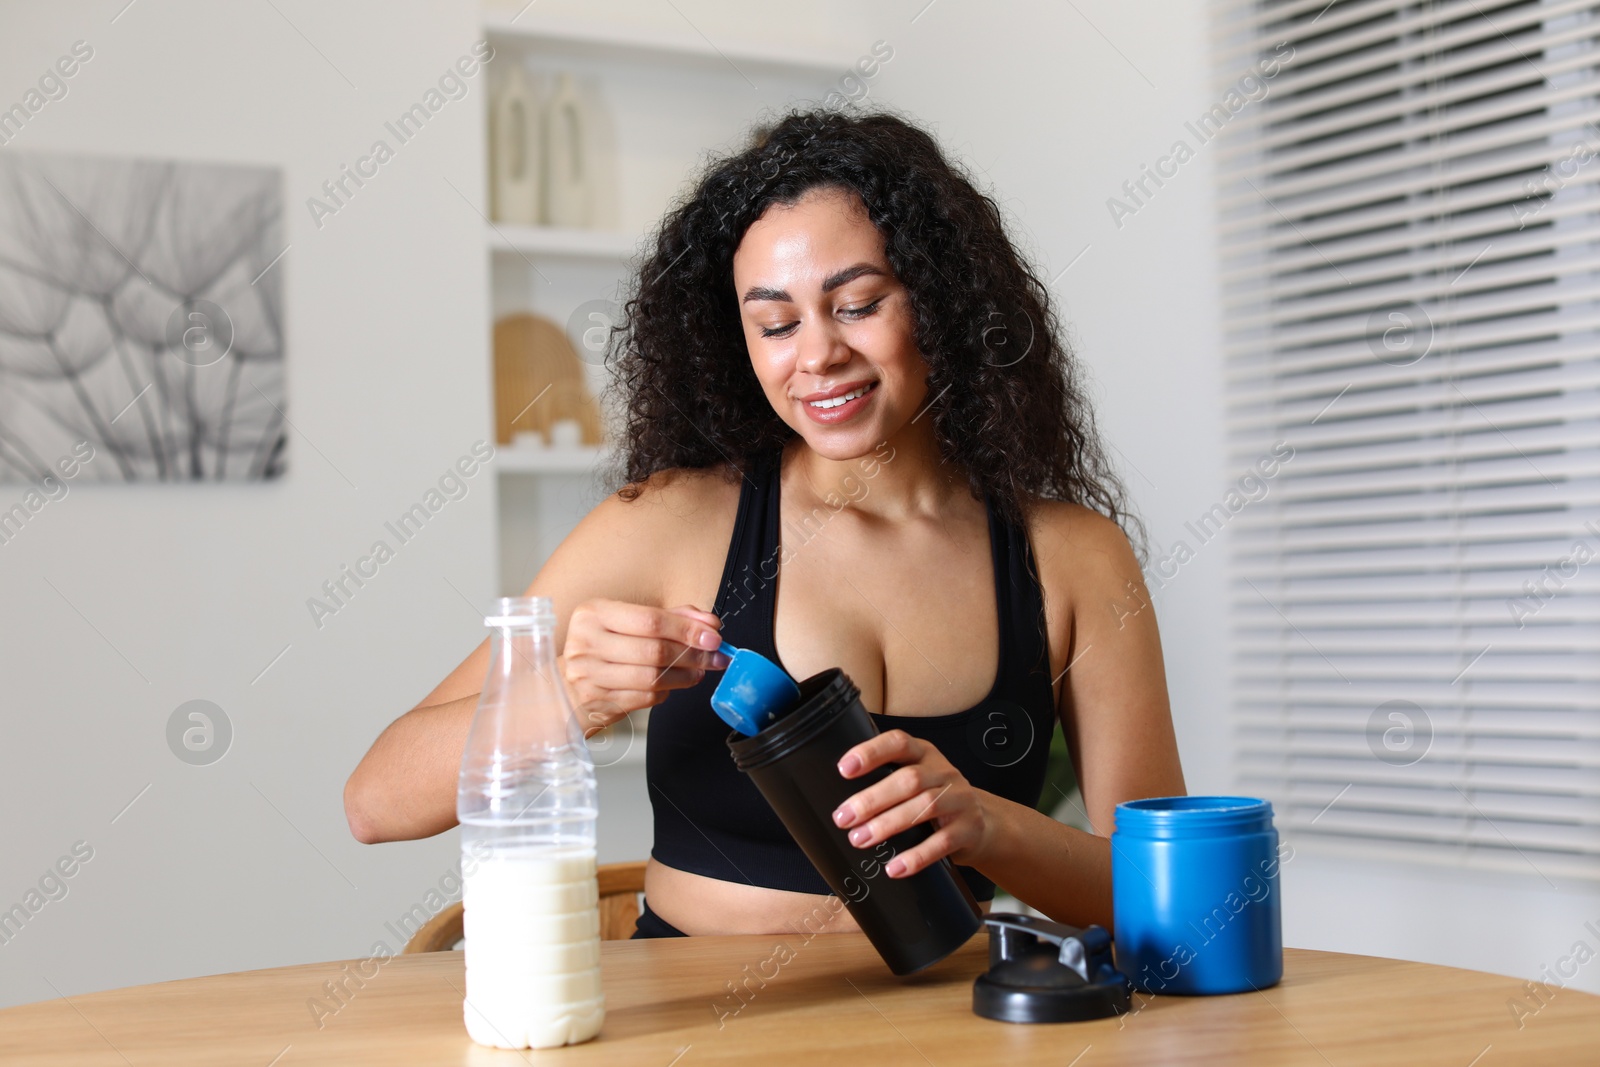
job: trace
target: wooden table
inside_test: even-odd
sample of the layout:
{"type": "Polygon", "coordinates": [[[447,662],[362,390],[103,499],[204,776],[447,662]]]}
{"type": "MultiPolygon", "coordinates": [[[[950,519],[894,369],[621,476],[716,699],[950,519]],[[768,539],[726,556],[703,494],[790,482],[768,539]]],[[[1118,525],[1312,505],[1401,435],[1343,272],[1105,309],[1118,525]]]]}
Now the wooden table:
{"type": "Polygon", "coordinates": [[[1119,1019],[1052,1025],[1012,1025],[979,1018],[970,1011],[972,980],[986,965],[986,937],[980,936],[928,972],[902,980],[892,976],[859,933],[794,937],[746,936],[604,942],[602,951],[608,1012],[600,1038],[579,1046],[525,1054],[473,1046],[462,1026],[462,954],[445,952],[388,959],[334,1011],[326,999],[320,1020],[310,1004],[357,967],[356,961],[322,963],[171,982],[59,999],[0,1011],[0,1063],[47,1067],[128,1067],[464,1064],[485,1067],[520,1064],[617,1064],[686,1067],[707,1063],[801,1064],[828,1067],[862,1064],[1075,1064],[1084,1067],[1118,1064],[1418,1065],[1582,1064],[1600,1062],[1600,997],[1568,989],[1553,991],[1542,1008],[1517,1020],[1508,1003],[1534,1005],[1520,981],[1481,973],[1387,959],[1289,949],[1283,984],[1265,992],[1221,997],[1136,997],[1136,1011],[1119,1019]]]}

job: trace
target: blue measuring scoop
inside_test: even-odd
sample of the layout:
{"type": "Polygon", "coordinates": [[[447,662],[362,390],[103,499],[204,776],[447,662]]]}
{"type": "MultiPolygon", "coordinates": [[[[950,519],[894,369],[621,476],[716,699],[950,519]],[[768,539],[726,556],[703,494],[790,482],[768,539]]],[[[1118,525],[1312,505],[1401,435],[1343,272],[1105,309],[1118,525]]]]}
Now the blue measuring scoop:
{"type": "Polygon", "coordinates": [[[747,649],[738,649],[724,641],[717,650],[731,659],[710,700],[713,709],[732,729],[751,737],[774,722],[798,703],[801,693],[793,679],[782,669],[760,654],[747,649]]]}

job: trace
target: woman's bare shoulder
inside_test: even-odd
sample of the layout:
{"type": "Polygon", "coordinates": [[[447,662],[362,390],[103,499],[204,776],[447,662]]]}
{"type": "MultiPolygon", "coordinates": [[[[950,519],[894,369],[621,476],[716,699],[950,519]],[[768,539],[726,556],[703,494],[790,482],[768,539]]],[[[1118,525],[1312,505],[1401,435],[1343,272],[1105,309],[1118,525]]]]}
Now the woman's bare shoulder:
{"type": "Polygon", "coordinates": [[[1113,595],[1126,588],[1129,581],[1143,585],[1142,573],[1135,551],[1124,529],[1111,518],[1082,504],[1055,500],[1034,500],[1028,509],[1028,528],[1041,578],[1047,588],[1066,593],[1113,595]]]}
{"type": "Polygon", "coordinates": [[[681,468],[663,471],[614,492],[593,509],[552,556],[547,568],[597,577],[605,574],[605,589],[590,594],[666,606],[714,597],[733,528],[740,488],[738,475],[722,468],[698,469],[681,468]]]}
{"type": "Polygon", "coordinates": [[[628,484],[611,495],[603,504],[607,521],[619,522],[653,532],[676,534],[687,528],[697,528],[709,521],[726,518],[730,529],[741,483],[738,473],[725,464],[712,468],[674,468],[658,472],[640,482],[628,484]]]}

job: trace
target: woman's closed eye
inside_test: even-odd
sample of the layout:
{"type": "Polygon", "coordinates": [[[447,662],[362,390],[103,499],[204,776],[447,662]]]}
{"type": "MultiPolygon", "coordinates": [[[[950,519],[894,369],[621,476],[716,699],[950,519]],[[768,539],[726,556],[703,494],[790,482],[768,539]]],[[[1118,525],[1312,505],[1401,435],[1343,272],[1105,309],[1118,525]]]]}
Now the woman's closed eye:
{"type": "Polygon", "coordinates": [[[853,308],[842,308],[838,310],[840,314],[854,320],[867,317],[876,311],[884,298],[880,297],[868,304],[853,308]]]}
{"type": "MultiPolygon", "coordinates": [[[[880,297],[868,304],[851,308],[839,308],[838,314],[852,321],[858,321],[876,312],[884,299],[880,297]]],[[[782,337],[790,333],[798,326],[798,322],[792,322],[770,327],[764,326],[760,327],[761,337],[782,337]]]]}

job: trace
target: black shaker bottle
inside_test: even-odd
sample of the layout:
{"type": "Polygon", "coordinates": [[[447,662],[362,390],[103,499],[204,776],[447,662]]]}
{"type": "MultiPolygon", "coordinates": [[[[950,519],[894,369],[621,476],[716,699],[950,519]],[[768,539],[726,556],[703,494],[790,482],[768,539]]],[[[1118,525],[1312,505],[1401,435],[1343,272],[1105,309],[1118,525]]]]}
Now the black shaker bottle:
{"type": "Polygon", "coordinates": [[[968,887],[947,857],[909,877],[890,878],[883,867],[893,857],[882,849],[888,843],[896,855],[917,845],[933,833],[932,823],[919,823],[873,848],[857,848],[832,820],[832,813],[845,799],[888,776],[896,767],[891,764],[846,780],[836,766],[846,751],[880,732],[859,700],[859,689],[836,667],[800,682],[801,699],[796,708],[751,737],[732,731],[726,740],[739,769],[748,774],[806,855],[896,975],[907,975],[938,962],[966,942],[983,924],[982,912],[968,887]]]}

